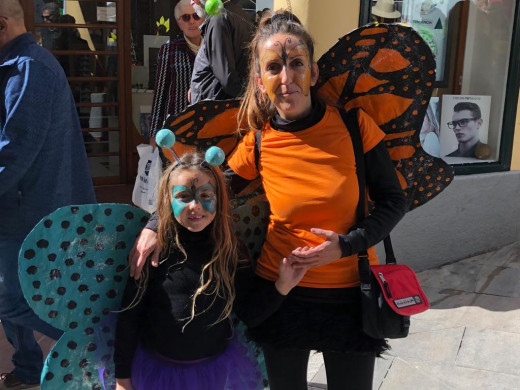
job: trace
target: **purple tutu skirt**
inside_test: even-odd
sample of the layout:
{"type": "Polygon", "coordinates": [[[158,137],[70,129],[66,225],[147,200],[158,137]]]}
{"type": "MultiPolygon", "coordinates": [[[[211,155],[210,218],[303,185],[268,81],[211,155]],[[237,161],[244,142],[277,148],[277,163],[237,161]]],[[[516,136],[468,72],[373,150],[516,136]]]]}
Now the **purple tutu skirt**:
{"type": "Polygon", "coordinates": [[[257,390],[264,389],[262,375],[254,355],[234,337],[224,352],[217,356],[195,361],[175,361],[146,350],[141,346],[139,346],[133,359],[131,380],[135,390],[225,390],[257,390]]]}

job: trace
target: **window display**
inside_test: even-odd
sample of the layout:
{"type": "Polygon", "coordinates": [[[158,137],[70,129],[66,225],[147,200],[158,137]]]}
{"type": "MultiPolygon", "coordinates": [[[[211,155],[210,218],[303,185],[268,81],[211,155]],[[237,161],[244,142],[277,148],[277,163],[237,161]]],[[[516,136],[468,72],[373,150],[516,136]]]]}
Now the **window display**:
{"type": "MultiPolygon", "coordinates": [[[[433,108],[429,109],[421,135],[421,141],[433,140],[435,133],[440,144],[429,152],[433,155],[437,154],[451,164],[476,166],[493,163],[497,170],[508,169],[503,159],[511,154],[511,150],[504,150],[502,146],[511,149],[510,145],[502,145],[504,137],[512,138],[515,122],[507,116],[508,123],[504,123],[509,104],[516,105],[506,99],[506,92],[518,97],[518,88],[508,83],[508,78],[517,76],[509,71],[513,34],[514,17],[518,12],[515,0],[371,0],[371,21],[377,21],[405,23],[415,29],[428,44],[436,58],[436,88],[433,103],[438,111],[436,118],[441,118],[437,131],[433,130],[433,108]],[[471,130],[476,135],[469,142],[464,134],[471,130]],[[508,84],[515,90],[508,92],[508,84]]],[[[519,59],[512,59],[517,65],[519,59]]]]}

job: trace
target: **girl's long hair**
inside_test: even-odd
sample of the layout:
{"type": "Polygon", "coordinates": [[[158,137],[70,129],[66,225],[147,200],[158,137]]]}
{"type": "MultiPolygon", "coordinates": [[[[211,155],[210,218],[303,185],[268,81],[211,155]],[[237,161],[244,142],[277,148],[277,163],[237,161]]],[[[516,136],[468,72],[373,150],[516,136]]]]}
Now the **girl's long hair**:
{"type": "MultiPolygon", "coordinates": [[[[284,10],[274,12],[270,11],[264,12],[260,21],[254,37],[250,45],[250,52],[249,75],[247,88],[238,115],[238,121],[239,125],[247,123],[249,129],[262,130],[267,122],[276,114],[276,108],[267,95],[261,92],[256,83],[256,77],[260,77],[260,64],[258,56],[259,45],[273,35],[280,33],[293,35],[301,39],[305,44],[309,52],[309,59],[311,64],[314,63],[314,43],[312,38],[302,25],[300,21],[295,15],[288,11],[284,10]]],[[[317,98],[312,87],[311,92],[313,99],[317,98]]]]}
{"type": "Polygon", "coordinates": [[[158,240],[161,251],[161,258],[168,257],[172,245],[184,254],[185,260],[188,256],[179,239],[179,224],[173,215],[171,203],[172,202],[171,181],[181,173],[187,171],[193,171],[205,173],[216,182],[216,189],[217,205],[216,214],[211,226],[211,239],[214,247],[211,259],[204,265],[200,279],[200,284],[192,297],[191,312],[191,317],[188,323],[197,315],[196,308],[196,300],[199,295],[204,294],[213,295],[213,303],[217,296],[225,298],[226,304],[216,323],[230,317],[235,296],[234,283],[233,283],[238,259],[236,239],[232,229],[228,197],[224,177],[220,168],[211,166],[205,162],[203,154],[196,152],[185,153],[180,159],[182,163],[174,163],[165,170],[162,176],[159,188],[157,214],[159,219],[158,232],[158,240]]]}

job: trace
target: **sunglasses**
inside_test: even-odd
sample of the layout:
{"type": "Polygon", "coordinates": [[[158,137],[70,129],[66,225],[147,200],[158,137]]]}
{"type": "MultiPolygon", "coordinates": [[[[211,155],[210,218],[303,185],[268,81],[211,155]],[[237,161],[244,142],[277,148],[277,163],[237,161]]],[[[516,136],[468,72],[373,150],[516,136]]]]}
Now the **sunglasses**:
{"type": "Polygon", "coordinates": [[[192,17],[194,21],[196,21],[200,20],[200,16],[195,13],[191,14],[184,14],[178,19],[181,20],[181,19],[185,22],[189,22],[192,17]]]}
{"type": "Polygon", "coordinates": [[[455,120],[457,121],[448,122],[447,124],[450,129],[454,129],[458,126],[460,128],[464,128],[468,125],[469,121],[472,121],[480,119],[481,118],[464,118],[466,119],[455,120]]]}
{"type": "Polygon", "coordinates": [[[46,20],[52,20],[53,16],[51,15],[42,15],[42,19],[45,21],[46,20]]]}

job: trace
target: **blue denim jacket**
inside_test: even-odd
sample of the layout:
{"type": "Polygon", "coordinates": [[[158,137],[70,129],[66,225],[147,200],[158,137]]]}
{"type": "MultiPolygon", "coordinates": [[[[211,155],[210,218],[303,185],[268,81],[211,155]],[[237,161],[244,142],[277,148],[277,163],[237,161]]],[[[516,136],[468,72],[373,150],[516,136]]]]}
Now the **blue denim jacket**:
{"type": "Polygon", "coordinates": [[[0,50],[0,239],[25,236],[41,218],[63,205],[95,203],[95,197],[78,116],[73,97],[62,67],[51,53],[37,44],[31,34],[27,33],[16,38],[0,50]]]}

